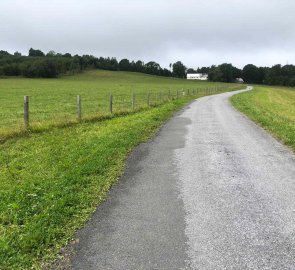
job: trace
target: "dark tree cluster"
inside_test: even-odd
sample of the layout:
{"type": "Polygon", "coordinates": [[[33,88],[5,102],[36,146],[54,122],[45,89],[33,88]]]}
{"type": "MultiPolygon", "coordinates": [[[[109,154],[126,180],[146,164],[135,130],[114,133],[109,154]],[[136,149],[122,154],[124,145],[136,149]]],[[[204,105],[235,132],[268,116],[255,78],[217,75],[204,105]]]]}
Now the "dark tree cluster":
{"type": "Polygon", "coordinates": [[[176,63],[172,64],[173,73],[172,71],[172,73],[174,77],[181,78],[185,78],[187,70],[187,69],[183,64],[182,62],[178,61],[176,63]]]}
{"type": "Polygon", "coordinates": [[[243,78],[244,78],[246,82],[252,83],[272,85],[293,86],[295,86],[295,66],[293,65],[288,65],[282,66],[278,64],[271,67],[257,67],[253,65],[246,65],[243,69],[243,78]]]}
{"type": "Polygon", "coordinates": [[[208,77],[210,81],[221,82],[233,82],[237,79],[235,78],[239,78],[243,75],[242,74],[241,70],[233,66],[232,64],[225,63],[218,66],[212,65],[214,66],[209,67],[205,67],[199,68],[196,70],[189,68],[186,73],[197,73],[208,74],[208,77]]]}
{"type": "Polygon", "coordinates": [[[161,67],[158,63],[151,61],[145,64],[143,61],[130,61],[127,59],[123,59],[119,62],[114,58],[107,57],[107,58],[100,57],[98,58],[91,55],[85,55],[81,56],[77,55],[73,56],[69,53],[62,54],[50,51],[46,54],[41,51],[42,50],[30,48],[28,56],[23,56],[17,52],[11,54],[6,51],[0,51],[0,76],[17,76],[21,75],[27,77],[53,78],[63,74],[74,74],[87,69],[101,69],[115,71],[123,71],[140,72],[155,75],[170,77],[172,77],[172,72],[169,70],[161,67]]]}
{"type": "Polygon", "coordinates": [[[162,69],[160,65],[157,63],[153,61],[151,61],[145,64],[141,61],[139,60],[135,62],[136,61],[131,61],[131,62],[127,59],[123,59],[119,62],[119,66],[118,70],[123,71],[140,72],[148,74],[162,76],[171,77],[172,75],[171,71],[170,71],[167,69],[162,69]]]}
{"type": "Polygon", "coordinates": [[[56,77],[60,74],[71,74],[79,72],[83,69],[81,63],[87,63],[87,59],[84,57],[76,56],[69,58],[63,55],[56,54],[52,55],[49,54],[45,55],[42,51],[38,50],[30,49],[29,56],[22,56],[20,53],[16,52],[14,54],[10,54],[5,51],[0,51],[0,76],[16,76],[23,75],[21,76],[36,78],[34,77],[52,78],[56,77]]]}
{"type": "Polygon", "coordinates": [[[218,66],[211,66],[211,68],[201,68],[205,71],[206,70],[207,71],[209,80],[219,82],[233,82],[237,79],[235,78],[240,78],[242,74],[241,75],[241,70],[233,66],[232,64],[225,63],[218,66]]]}
{"type": "Polygon", "coordinates": [[[242,78],[246,83],[257,84],[275,85],[290,86],[295,86],[295,65],[287,65],[283,66],[279,65],[275,65],[271,67],[258,67],[252,64],[245,65],[243,69],[239,69],[230,64],[225,63],[218,66],[205,67],[199,68],[196,70],[192,69],[188,69],[187,73],[207,73],[210,81],[223,82],[235,82],[236,78],[242,78]]]}

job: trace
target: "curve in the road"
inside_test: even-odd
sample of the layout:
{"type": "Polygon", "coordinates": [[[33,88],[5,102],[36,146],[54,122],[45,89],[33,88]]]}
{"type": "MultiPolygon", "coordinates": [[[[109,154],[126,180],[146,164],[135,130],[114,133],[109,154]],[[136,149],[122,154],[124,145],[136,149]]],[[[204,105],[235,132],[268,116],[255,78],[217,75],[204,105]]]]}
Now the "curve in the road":
{"type": "Polygon", "coordinates": [[[108,200],[100,206],[87,226],[78,233],[80,241],[75,247],[76,254],[72,260],[72,269],[295,269],[295,157],[292,152],[231,106],[228,99],[238,91],[200,98],[192,103],[168,122],[153,140],[138,147],[128,160],[128,167],[119,184],[112,189],[108,200]]]}

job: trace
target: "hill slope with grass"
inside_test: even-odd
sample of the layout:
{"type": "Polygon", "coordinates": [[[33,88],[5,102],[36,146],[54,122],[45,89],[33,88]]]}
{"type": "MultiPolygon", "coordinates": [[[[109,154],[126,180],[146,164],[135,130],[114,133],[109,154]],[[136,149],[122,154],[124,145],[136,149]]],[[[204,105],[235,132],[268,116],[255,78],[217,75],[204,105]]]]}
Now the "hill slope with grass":
{"type": "Polygon", "coordinates": [[[133,93],[136,95],[135,109],[147,107],[147,95],[150,91],[150,104],[157,104],[166,99],[169,94],[176,97],[176,91],[191,89],[205,89],[209,87],[233,87],[237,86],[233,84],[228,84],[192,81],[148,75],[140,73],[128,72],[116,72],[100,70],[94,70],[71,76],[66,76],[56,79],[27,79],[19,77],[3,79],[0,79],[0,100],[1,104],[0,117],[0,138],[13,133],[19,133],[23,131],[23,98],[26,94],[30,99],[30,120],[31,128],[41,130],[56,125],[61,125],[76,122],[76,111],[77,95],[81,95],[82,103],[82,118],[93,118],[109,114],[109,104],[110,94],[113,94],[113,109],[115,113],[131,110],[131,97],[133,93]]]}

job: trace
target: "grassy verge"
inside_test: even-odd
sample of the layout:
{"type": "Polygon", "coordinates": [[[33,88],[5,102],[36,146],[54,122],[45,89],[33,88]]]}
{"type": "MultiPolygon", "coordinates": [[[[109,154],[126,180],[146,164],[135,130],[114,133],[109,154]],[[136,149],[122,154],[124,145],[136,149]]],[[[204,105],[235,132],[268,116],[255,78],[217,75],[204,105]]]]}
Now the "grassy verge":
{"type": "Polygon", "coordinates": [[[260,86],[256,86],[253,91],[247,92],[233,96],[231,99],[233,105],[242,112],[246,114],[250,118],[271,132],[275,136],[291,147],[295,152],[295,88],[272,87],[260,86]]]}
{"type": "Polygon", "coordinates": [[[39,134],[32,134],[28,137],[10,139],[0,146],[0,269],[37,269],[42,268],[42,262],[52,260],[61,248],[73,236],[76,229],[82,226],[98,204],[106,198],[107,191],[122,173],[126,156],[135,146],[151,137],[164,121],[185,104],[192,97],[186,97],[151,109],[120,117],[93,123],[89,122],[66,128],[55,128],[45,133],[39,134]]]}

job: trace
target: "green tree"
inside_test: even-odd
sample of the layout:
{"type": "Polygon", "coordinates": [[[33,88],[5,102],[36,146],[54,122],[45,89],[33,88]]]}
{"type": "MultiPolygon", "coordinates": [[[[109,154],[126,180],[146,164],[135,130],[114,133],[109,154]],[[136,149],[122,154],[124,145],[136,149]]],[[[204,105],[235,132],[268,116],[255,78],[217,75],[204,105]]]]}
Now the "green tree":
{"type": "Polygon", "coordinates": [[[144,63],[142,61],[138,60],[137,62],[136,60],[135,67],[135,71],[138,72],[143,72],[144,70],[144,63]]]}
{"type": "Polygon", "coordinates": [[[10,53],[6,52],[8,51],[0,50],[0,57],[11,56],[10,53]]]}
{"type": "Polygon", "coordinates": [[[172,65],[172,71],[173,69],[172,73],[174,77],[183,78],[185,78],[187,68],[184,65],[181,61],[178,61],[172,65]]]}
{"type": "Polygon", "coordinates": [[[146,64],[145,65],[145,72],[149,74],[158,75],[160,75],[161,71],[161,66],[157,63],[153,61],[151,61],[146,64]]]}
{"type": "Polygon", "coordinates": [[[14,51],[14,56],[19,57],[21,57],[21,53],[17,51],[15,53],[14,51]]]}
{"type": "Polygon", "coordinates": [[[257,84],[261,83],[261,74],[259,68],[252,64],[248,64],[243,68],[242,75],[243,80],[248,83],[257,83],[257,84]]]}
{"type": "Polygon", "coordinates": [[[30,48],[29,52],[29,56],[34,57],[44,57],[45,55],[42,51],[38,49],[36,50],[32,48],[30,48]]]}
{"type": "Polygon", "coordinates": [[[65,53],[63,56],[63,57],[70,58],[73,56],[69,53],[65,53]]]}
{"type": "Polygon", "coordinates": [[[122,59],[119,63],[119,69],[122,71],[131,71],[131,65],[128,59],[122,59]]]}
{"type": "Polygon", "coordinates": [[[211,81],[222,81],[223,75],[222,71],[220,67],[212,66],[208,74],[208,79],[211,81]]]}
{"type": "Polygon", "coordinates": [[[211,66],[213,67],[202,67],[197,69],[197,73],[208,74],[212,68],[215,68],[215,66],[211,66]]]}
{"type": "Polygon", "coordinates": [[[56,52],[52,50],[50,50],[46,55],[46,57],[52,57],[56,56],[56,52]]]}
{"type": "Polygon", "coordinates": [[[223,63],[225,64],[221,64],[219,67],[222,73],[221,81],[224,82],[232,82],[234,81],[233,72],[233,68],[232,64],[231,64],[223,63]]]}
{"type": "Polygon", "coordinates": [[[192,68],[188,68],[187,71],[187,75],[189,73],[190,74],[194,74],[198,72],[192,68]]]}

